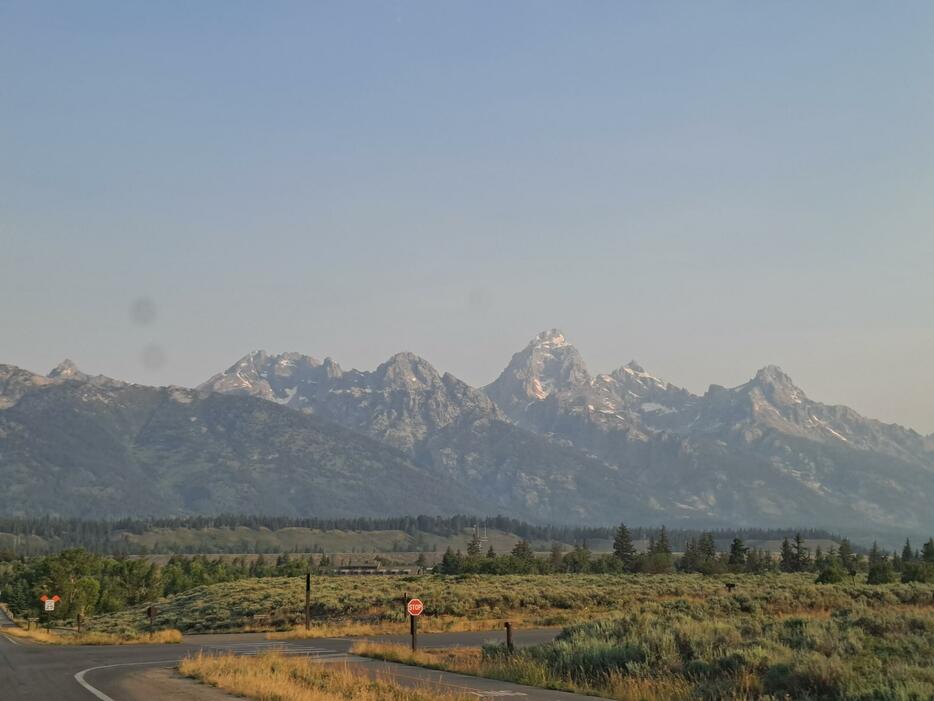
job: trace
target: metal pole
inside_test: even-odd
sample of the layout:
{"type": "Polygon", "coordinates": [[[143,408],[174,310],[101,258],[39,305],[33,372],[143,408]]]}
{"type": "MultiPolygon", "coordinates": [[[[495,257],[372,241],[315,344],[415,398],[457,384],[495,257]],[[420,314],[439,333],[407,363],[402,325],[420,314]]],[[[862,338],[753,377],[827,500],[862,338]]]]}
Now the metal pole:
{"type": "Polygon", "coordinates": [[[311,580],[310,572],[306,574],[305,600],[304,617],[305,630],[310,630],[310,602],[311,580]]]}
{"type": "Polygon", "coordinates": [[[417,649],[417,621],[418,617],[410,614],[410,622],[411,644],[411,648],[414,653],[417,649]]]}
{"type": "Polygon", "coordinates": [[[511,622],[505,622],[506,636],[506,643],[507,649],[510,653],[514,651],[514,646],[512,632],[513,634],[511,622]]]}

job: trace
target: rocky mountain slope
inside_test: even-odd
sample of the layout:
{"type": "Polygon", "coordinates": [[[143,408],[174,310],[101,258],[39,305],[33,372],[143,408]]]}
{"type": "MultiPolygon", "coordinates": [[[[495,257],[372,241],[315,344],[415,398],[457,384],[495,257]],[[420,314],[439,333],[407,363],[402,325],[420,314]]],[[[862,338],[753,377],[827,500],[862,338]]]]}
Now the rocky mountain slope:
{"type": "Polygon", "coordinates": [[[0,499],[0,512],[114,515],[213,513],[235,511],[331,516],[450,512],[503,513],[535,521],[607,524],[623,518],[632,523],[694,526],[795,524],[843,529],[934,529],[934,441],[908,429],[865,418],[851,409],[814,402],[776,366],[763,367],[748,383],[729,389],[714,385],[701,396],[663,381],[633,361],[608,373],[591,375],[580,354],[558,330],[544,331],[514,356],[499,377],[484,389],[473,388],[411,353],[399,353],[372,371],[344,370],[331,358],[253,352],[195,389],[141,387],[83,373],[67,361],[44,377],[10,366],[0,366],[0,477],[9,488],[0,499]]]}
{"type": "MultiPolygon", "coordinates": [[[[591,375],[581,356],[559,330],[544,331],[514,356],[499,377],[481,392],[448,375],[440,376],[428,362],[410,354],[396,355],[373,372],[344,371],[329,358],[322,363],[305,356],[252,353],[199,389],[260,395],[323,416],[405,451],[413,460],[450,479],[474,475],[489,504],[511,487],[511,498],[538,499],[528,473],[528,465],[544,465],[535,479],[597,479],[593,487],[615,471],[619,494],[628,498],[636,519],[703,524],[774,524],[803,523],[835,527],[912,528],[934,523],[925,506],[934,494],[934,459],[929,440],[908,429],[864,418],[851,409],[814,402],[777,367],[765,367],[749,382],[732,389],[713,386],[701,397],[656,377],[633,361],[609,373],[591,375]]],[[[597,509],[584,507],[578,518],[596,517],[597,509]]]]}
{"type": "Polygon", "coordinates": [[[598,512],[613,520],[622,503],[639,518],[655,521],[659,509],[615,466],[576,450],[561,446],[511,423],[483,391],[472,388],[449,373],[442,375],[427,361],[411,353],[398,353],[373,371],[345,370],[328,357],[323,361],[292,353],[273,356],[257,350],[198,387],[202,395],[215,392],[260,397],[328,419],[401,450],[414,461],[443,479],[469,484],[473,494],[482,501],[485,513],[521,512],[540,519],[549,514],[564,521],[589,522],[598,512]]]}
{"type": "Polygon", "coordinates": [[[537,336],[485,390],[516,424],[621,466],[651,494],[664,493],[676,503],[674,514],[690,521],[705,518],[741,523],[780,521],[818,523],[851,528],[871,523],[879,527],[919,527],[934,523],[926,505],[934,495],[934,453],[928,440],[912,430],[866,418],[846,407],[825,405],[810,399],[777,366],[764,367],[751,381],[732,389],[714,386],[700,397],[651,375],[633,361],[610,374],[590,376],[579,354],[556,329],[537,336]]]}
{"type": "Polygon", "coordinates": [[[334,414],[360,423],[364,412],[341,395],[371,397],[373,418],[360,427],[402,446],[402,450],[337,424],[319,412],[295,410],[258,397],[173,387],[153,388],[92,378],[75,369],[44,377],[6,365],[2,369],[0,428],[0,513],[18,515],[45,513],[76,516],[96,516],[249,513],[336,516],[450,513],[509,514],[538,521],[583,522],[615,518],[621,502],[646,518],[638,492],[611,466],[555,445],[502,421],[486,396],[448,377],[439,379],[408,356],[398,356],[364,383],[352,372],[332,398],[334,414]],[[400,417],[412,417],[417,429],[403,431],[400,417]]]}
{"type": "Polygon", "coordinates": [[[327,513],[335,515],[423,510],[444,514],[468,502],[472,510],[478,506],[466,489],[450,488],[396,451],[329,422],[250,397],[200,396],[192,390],[135,386],[107,387],[75,381],[49,383],[23,395],[15,405],[0,412],[0,512],[13,515],[44,513],[94,517],[124,515],[220,513],[225,512],[283,514],[327,513]]]}

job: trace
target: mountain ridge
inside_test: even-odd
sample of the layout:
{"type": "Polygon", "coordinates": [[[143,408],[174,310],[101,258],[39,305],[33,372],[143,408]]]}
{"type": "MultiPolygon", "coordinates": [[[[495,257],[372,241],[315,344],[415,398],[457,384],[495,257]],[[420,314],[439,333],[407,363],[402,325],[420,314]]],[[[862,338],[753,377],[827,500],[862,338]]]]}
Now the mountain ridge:
{"type": "MultiPolygon", "coordinates": [[[[631,360],[608,373],[590,374],[582,356],[559,329],[549,329],[535,336],[488,386],[476,389],[411,352],[396,353],[371,371],[345,370],[334,360],[296,353],[251,352],[196,388],[150,388],[87,375],[67,361],[44,377],[12,366],[0,366],[0,419],[9,418],[24,397],[57,387],[92,387],[115,402],[122,392],[167,391],[196,404],[217,396],[262,401],[372,440],[435,483],[448,487],[458,503],[473,504],[479,513],[513,512],[537,521],[562,515],[581,523],[601,523],[621,517],[644,524],[755,525],[798,523],[834,527],[872,526],[882,528],[933,524],[926,505],[934,493],[934,437],[865,417],[849,408],[812,401],[778,365],[765,365],[748,381],[731,389],[712,384],[702,396],[673,385],[631,360]]],[[[194,455],[230,455],[184,431],[177,441],[194,455]]],[[[90,416],[107,413],[98,404],[85,402],[82,410],[90,416]]],[[[278,426],[289,422],[286,413],[264,418],[278,426]]],[[[262,454],[262,434],[254,432],[253,453],[262,454]]],[[[6,437],[0,432],[0,476],[3,466],[6,437]]],[[[348,480],[355,475],[353,461],[344,461],[348,480]]],[[[164,437],[159,449],[172,454],[170,440],[164,437]]],[[[244,469],[262,471],[266,467],[246,461],[244,469]]],[[[232,415],[242,410],[236,402],[225,408],[232,415]]],[[[317,424],[300,430],[324,430],[317,424]]]]}

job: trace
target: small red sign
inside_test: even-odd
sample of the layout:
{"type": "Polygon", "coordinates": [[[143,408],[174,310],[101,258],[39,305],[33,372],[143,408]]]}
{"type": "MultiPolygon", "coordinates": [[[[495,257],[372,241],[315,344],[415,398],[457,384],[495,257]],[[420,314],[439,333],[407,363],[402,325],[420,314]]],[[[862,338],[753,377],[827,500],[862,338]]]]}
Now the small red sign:
{"type": "MultiPolygon", "coordinates": [[[[42,595],[40,599],[41,602],[45,602],[51,598],[46,595],[42,595]]],[[[51,599],[53,601],[57,602],[61,600],[59,596],[58,595],[54,595],[51,599]]]]}
{"type": "Polygon", "coordinates": [[[424,610],[424,604],[420,599],[414,598],[407,603],[407,611],[409,615],[414,616],[420,616],[424,610]]]}

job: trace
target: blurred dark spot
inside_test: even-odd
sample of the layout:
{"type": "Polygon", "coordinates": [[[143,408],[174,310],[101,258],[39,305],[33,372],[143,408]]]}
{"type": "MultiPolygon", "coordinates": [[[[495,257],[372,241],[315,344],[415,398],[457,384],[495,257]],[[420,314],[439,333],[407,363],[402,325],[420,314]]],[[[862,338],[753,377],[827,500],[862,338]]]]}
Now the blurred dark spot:
{"type": "Polygon", "coordinates": [[[147,325],[153,322],[156,317],[156,308],[154,303],[149,297],[139,297],[130,305],[130,314],[131,320],[135,323],[143,325],[147,325]]]}
{"type": "Polygon", "coordinates": [[[160,369],[166,364],[167,360],[165,352],[158,344],[152,343],[145,347],[142,353],[142,360],[143,364],[147,369],[154,370],[160,369]]]}

